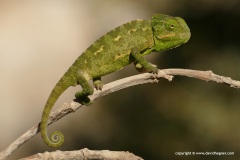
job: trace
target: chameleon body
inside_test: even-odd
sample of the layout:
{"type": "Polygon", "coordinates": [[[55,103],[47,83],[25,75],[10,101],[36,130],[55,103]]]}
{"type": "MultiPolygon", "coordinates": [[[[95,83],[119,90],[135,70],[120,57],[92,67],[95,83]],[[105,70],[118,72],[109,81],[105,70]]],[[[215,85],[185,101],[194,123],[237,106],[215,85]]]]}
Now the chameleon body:
{"type": "Polygon", "coordinates": [[[44,109],[42,115],[41,123],[40,127],[41,131],[41,135],[46,145],[53,148],[60,147],[64,141],[64,135],[60,132],[53,132],[49,138],[47,134],[48,117],[52,108],[59,97],[68,87],[72,86],[81,85],[82,90],[76,93],[75,96],[80,103],[87,104],[91,103],[88,98],[89,95],[93,94],[94,88],[87,82],[92,79],[96,89],[101,90],[103,85],[101,78],[103,76],[121,69],[127,65],[134,62],[136,68],[140,70],[145,70],[146,72],[157,73],[158,69],[150,63],[145,60],[144,56],[149,54],[153,51],[164,51],[178,46],[187,42],[190,38],[190,30],[185,22],[182,18],[159,14],[154,14],[151,20],[136,20],[122,25],[112,30],[104,35],[96,41],[80,55],[58,82],[53,89],[47,101],[44,109]]]}

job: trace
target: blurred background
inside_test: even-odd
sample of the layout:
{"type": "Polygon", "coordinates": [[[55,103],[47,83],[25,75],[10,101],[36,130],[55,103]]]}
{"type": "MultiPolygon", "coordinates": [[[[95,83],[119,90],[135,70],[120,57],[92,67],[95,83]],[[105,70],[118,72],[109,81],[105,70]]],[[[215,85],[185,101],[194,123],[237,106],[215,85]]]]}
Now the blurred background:
{"type": "MultiPolygon", "coordinates": [[[[184,18],[190,27],[192,36],[188,43],[178,48],[161,53],[152,54],[146,58],[160,68],[181,68],[201,70],[212,70],[214,73],[240,80],[240,0],[194,0],[190,1],[182,0],[85,0],[38,0],[34,1],[26,0],[0,0],[0,95],[1,99],[0,114],[0,151],[5,148],[18,137],[40,121],[43,108],[50,93],[55,84],[68,68],[83,51],[103,34],[124,23],[137,19],[151,19],[152,13],[162,13],[184,18]]],[[[172,159],[212,159],[236,159],[240,152],[240,91],[220,84],[205,82],[190,78],[176,76],[172,82],[162,79],[156,84],[146,84],[125,89],[98,100],[91,107],[83,107],[76,112],[65,117],[56,123],[49,127],[49,132],[59,130],[65,134],[65,143],[59,150],[78,150],[86,147],[93,150],[107,150],[129,151],[147,160],[172,159]],[[235,156],[176,156],[175,153],[184,151],[197,152],[215,151],[220,152],[234,152],[235,156]]],[[[15,152],[9,159],[17,159],[41,152],[54,150],[47,147],[38,134],[15,152]]],[[[131,64],[122,70],[104,77],[102,81],[106,83],[138,73],[131,64]]],[[[63,102],[72,100],[76,91],[82,88],[78,86],[66,91],[55,106],[61,106],[63,102]]]]}

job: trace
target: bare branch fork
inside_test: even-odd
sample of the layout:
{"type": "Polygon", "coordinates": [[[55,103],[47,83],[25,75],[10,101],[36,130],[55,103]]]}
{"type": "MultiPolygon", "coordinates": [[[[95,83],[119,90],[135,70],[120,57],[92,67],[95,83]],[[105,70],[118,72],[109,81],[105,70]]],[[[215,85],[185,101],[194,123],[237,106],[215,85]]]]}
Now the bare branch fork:
{"type": "MultiPolygon", "coordinates": [[[[158,74],[154,75],[149,73],[145,73],[125,78],[104,85],[103,90],[101,91],[94,90],[94,94],[88,97],[93,101],[109,94],[128,87],[147,83],[157,83],[159,78],[164,78],[170,81],[172,81],[174,75],[183,76],[185,76],[194,78],[206,81],[211,81],[227,85],[234,88],[240,88],[240,81],[234,80],[233,80],[229,77],[225,77],[218,75],[215,74],[211,71],[203,71],[183,69],[162,69],[164,70],[159,70],[158,74]]],[[[39,132],[39,124],[37,124],[21,136],[0,153],[0,159],[5,159],[11,155],[14,151],[31,138],[39,132]]],[[[74,112],[82,106],[82,105],[73,101],[72,101],[68,103],[65,103],[62,107],[55,111],[51,113],[49,121],[49,125],[55,122],[70,113],[74,112]]]]}

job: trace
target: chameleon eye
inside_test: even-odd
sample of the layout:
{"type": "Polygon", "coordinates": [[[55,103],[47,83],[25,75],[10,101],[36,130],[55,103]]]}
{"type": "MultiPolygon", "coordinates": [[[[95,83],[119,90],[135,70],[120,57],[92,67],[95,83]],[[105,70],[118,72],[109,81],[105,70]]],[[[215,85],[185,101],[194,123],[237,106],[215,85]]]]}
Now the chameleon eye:
{"type": "Polygon", "coordinates": [[[170,31],[174,30],[175,26],[172,24],[168,24],[166,27],[167,30],[170,31]]]}

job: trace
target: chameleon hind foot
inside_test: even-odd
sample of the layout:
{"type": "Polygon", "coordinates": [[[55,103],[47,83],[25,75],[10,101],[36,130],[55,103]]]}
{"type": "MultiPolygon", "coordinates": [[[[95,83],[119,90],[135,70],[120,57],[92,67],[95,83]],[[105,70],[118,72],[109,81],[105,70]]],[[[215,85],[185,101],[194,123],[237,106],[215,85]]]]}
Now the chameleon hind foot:
{"type": "Polygon", "coordinates": [[[93,100],[92,102],[89,97],[81,97],[83,98],[78,98],[74,99],[74,101],[83,105],[89,106],[93,104],[93,100]]]}
{"type": "Polygon", "coordinates": [[[101,80],[101,77],[97,77],[99,78],[94,78],[93,81],[93,83],[96,89],[98,90],[102,90],[104,84],[103,83],[101,80]]]}
{"type": "Polygon", "coordinates": [[[80,104],[88,106],[93,104],[93,103],[87,95],[89,94],[85,94],[84,91],[80,91],[76,93],[75,96],[76,99],[73,101],[80,103],[80,104]]]}

